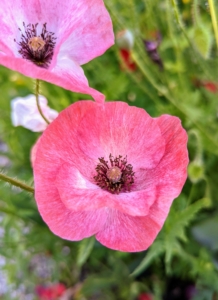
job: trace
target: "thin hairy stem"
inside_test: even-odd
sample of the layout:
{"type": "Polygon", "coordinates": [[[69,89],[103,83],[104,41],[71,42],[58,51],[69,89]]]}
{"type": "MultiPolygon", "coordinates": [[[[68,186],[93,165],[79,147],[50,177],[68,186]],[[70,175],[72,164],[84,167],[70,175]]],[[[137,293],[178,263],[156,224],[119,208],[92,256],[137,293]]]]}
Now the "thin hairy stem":
{"type": "Polygon", "coordinates": [[[50,124],[49,120],[45,117],[40,106],[39,99],[39,92],[40,82],[37,78],[36,80],[36,88],[35,90],[36,102],[38,110],[42,118],[44,119],[47,124],[50,124]]]}
{"type": "Polygon", "coordinates": [[[26,192],[34,193],[34,188],[31,187],[21,181],[10,177],[2,173],[0,173],[0,180],[10,183],[10,184],[18,187],[22,189],[28,191],[26,192]]]}

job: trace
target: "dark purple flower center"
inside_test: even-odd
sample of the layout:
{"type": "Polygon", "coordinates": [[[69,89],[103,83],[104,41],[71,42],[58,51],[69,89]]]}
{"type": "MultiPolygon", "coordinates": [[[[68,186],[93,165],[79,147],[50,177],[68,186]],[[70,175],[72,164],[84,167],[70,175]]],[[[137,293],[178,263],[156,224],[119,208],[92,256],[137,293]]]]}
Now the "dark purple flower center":
{"type": "Polygon", "coordinates": [[[23,23],[24,29],[24,34],[20,28],[19,29],[21,32],[21,41],[16,44],[18,44],[20,48],[18,52],[22,55],[23,58],[31,61],[39,67],[48,68],[53,56],[56,39],[54,36],[54,33],[50,32],[47,31],[46,27],[46,23],[44,24],[43,25],[42,29],[41,34],[37,35],[37,29],[38,23],[34,25],[32,24],[25,25],[25,23],[23,23]]]}
{"type": "Polygon", "coordinates": [[[123,158],[119,154],[119,156],[115,158],[110,154],[109,159],[110,162],[106,161],[103,157],[99,158],[100,164],[99,162],[96,168],[97,175],[93,177],[97,185],[101,187],[101,188],[110,192],[113,194],[118,194],[122,192],[130,191],[131,186],[134,182],[134,175],[133,168],[131,164],[127,164],[127,157],[123,158]]]}

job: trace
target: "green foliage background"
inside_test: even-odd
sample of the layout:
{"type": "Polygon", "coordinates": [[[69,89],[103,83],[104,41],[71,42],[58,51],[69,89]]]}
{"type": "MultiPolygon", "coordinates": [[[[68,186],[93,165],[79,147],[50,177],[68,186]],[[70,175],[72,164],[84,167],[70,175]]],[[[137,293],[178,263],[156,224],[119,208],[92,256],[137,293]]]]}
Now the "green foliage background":
{"type": "MultiPolygon", "coordinates": [[[[11,287],[0,299],[24,299],[27,294],[34,294],[35,285],[62,282],[68,287],[79,287],[73,299],[106,299],[134,300],[143,292],[151,292],[156,300],[162,299],[167,292],[169,281],[173,278],[189,282],[197,287],[197,293],[193,299],[197,300],[218,299],[218,171],[218,93],[213,93],[202,86],[196,85],[195,81],[218,83],[218,53],[208,2],[199,0],[188,1],[162,0],[104,0],[112,19],[115,33],[127,28],[134,32],[135,42],[132,51],[132,57],[137,66],[137,70],[133,72],[121,68],[119,49],[116,44],[100,57],[83,66],[90,85],[105,94],[107,100],[122,100],[132,105],[144,108],[153,118],[165,113],[179,116],[189,135],[189,154],[190,158],[189,177],[181,194],[174,202],[166,222],[154,243],[147,251],[139,253],[123,253],[105,248],[92,238],[77,242],[70,242],[62,240],[51,233],[40,217],[33,196],[0,181],[0,227],[5,230],[0,240],[0,255],[6,258],[6,263],[3,268],[11,287]],[[164,65],[163,72],[151,61],[145,50],[143,39],[150,39],[151,33],[157,31],[161,32],[162,40],[158,50],[164,65]],[[12,296],[12,292],[22,288],[22,293],[12,296]]],[[[34,80],[0,66],[0,86],[1,90],[0,113],[0,139],[7,145],[7,149],[0,147],[0,155],[9,159],[3,170],[7,174],[33,184],[32,170],[29,157],[31,148],[40,135],[20,127],[12,127],[10,101],[15,97],[28,95],[34,91],[34,80]]],[[[47,97],[50,107],[60,111],[75,101],[89,98],[89,96],[73,93],[44,82],[41,86],[41,93],[47,97]]],[[[218,17],[218,1],[215,0],[215,10],[218,17]]]]}

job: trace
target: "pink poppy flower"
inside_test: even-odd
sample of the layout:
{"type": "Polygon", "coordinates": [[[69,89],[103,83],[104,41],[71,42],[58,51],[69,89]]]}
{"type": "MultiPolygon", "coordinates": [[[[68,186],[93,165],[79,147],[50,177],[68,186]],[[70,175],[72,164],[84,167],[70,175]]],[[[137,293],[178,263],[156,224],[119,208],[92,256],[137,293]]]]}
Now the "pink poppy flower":
{"type": "Polygon", "coordinates": [[[188,155],[187,150],[187,135],[178,118],[167,115],[152,119],[143,109],[127,105],[123,102],[110,102],[103,105],[90,101],[82,101],[74,104],[65,109],[46,129],[38,142],[34,167],[35,196],[39,211],[44,220],[55,234],[65,239],[75,241],[95,235],[97,240],[107,247],[117,250],[131,252],[146,250],[152,243],[163,225],[169,211],[172,202],[180,193],[187,176],[188,155]]]}
{"type": "Polygon", "coordinates": [[[88,82],[80,65],[84,64],[96,57],[103,54],[114,42],[114,39],[111,20],[102,0],[70,0],[66,1],[54,0],[13,0],[15,1],[2,0],[0,8],[0,64],[6,67],[19,72],[29,77],[44,80],[60,86],[64,88],[75,92],[79,92],[92,95],[96,101],[103,101],[104,97],[101,93],[89,87],[88,82]]]}

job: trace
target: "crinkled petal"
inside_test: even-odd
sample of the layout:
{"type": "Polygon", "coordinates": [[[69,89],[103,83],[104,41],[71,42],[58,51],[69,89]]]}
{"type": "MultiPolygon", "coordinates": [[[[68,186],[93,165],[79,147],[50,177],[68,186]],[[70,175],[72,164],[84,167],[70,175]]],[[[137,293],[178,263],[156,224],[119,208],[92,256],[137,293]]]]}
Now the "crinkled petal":
{"type": "Polygon", "coordinates": [[[164,115],[156,119],[166,143],[166,148],[165,153],[163,157],[160,162],[151,175],[156,182],[157,186],[159,200],[155,202],[154,210],[156,206],[161,207],[162,215],[154,215],[160,220],[164,221],[171,205],[173,200],[180,194],[183,186],[187,178],[187,168],[189,160],[188,155],[187,147],[187,143],[188,137],[186,131],[182,128],[180,119],[169,115],[164,115]]]}
{"type": "Polygon", "coordinates": [[[13,52],[11,48],[10,49],[9,44],[8,46],[5,40],[5,42],[1,41],[0,42],[0,53],[1,53],[5,55],[13,56],[13,52]]]}
{"type": "Polygon", "coordinates": [[[133,216],[143,216],[147,215],[151,206],[156,198],[156,191],[155,186],[150,186],[145,190],[133,192],[125,193],[121,193],[118,195],[112,194],[100,188],[95,184],[92,183],[88,180],[72,165],[68,163],[61,165],[56,178],[56,186],[58,189],[61,200],[68,209],[75,211],[88,211],[105,207],[114,209],[133,216]]]}
{"type": "MultiPolygon", "coordinates": [[[[35,198],[40,199],[37,203],[39,211],[43,219],[48,225],[51,231],[62,238],[74,241],[77,241],[82,239],[93,235],[103,228],[105,221],[107,215],[105,209],[101,209],[92,211],[85,211],[73,212],[65,207],[62,202],[61,202],[57,192],[53,191],[49,194],[42,190],[40,192],[37,188],[35,198]]],[[[37,178],[37,184],[41,184],[39,178],[37,178]]],[[[42,182],[45,179],[41,178],[42,182]]]]}
{"type": "MultiPolygon", "coordinates": [[[[57,36],[61,36],[61,40],[64,38],[62,37],[68,33],[69,36],[72,30],[73,30],[74,26],[75,19],[79,19],[80,23],[85,21],[82,18],[86,9],[89,4],[87,0],[82,0],[78,1],[72,0],[65,1],[57,0],[46,0],[48,1],[40,0],[16,0],[12,1],[2,0],[0,10],[0,25],[6,24],[10,24],[10,28],[12,28],[14,35],[18,29],[19,26],[22,31],[23,27],[23,21],[26,25],[30,23],[33,24],[39,23],[39,27],[40,26],[45,23],[47,23],[49,31],[55,32],[57,36]]],[[[102,1],[98,0],[100,6],[99,10],[101,11],[102,1]]],[[[105,8],[106,14],[108,14],[106,10],[105,8]]],[[[0,35],[1,38],[1,32],[0,35]]]]}
{"type": "Polygon", "coordinates": [[[33,168],[35,161],[36,157],[36,153],[37,151],[40,138],[40,136],[36,141],[34,145],[32,147],[30,151],[30,159],[31,165],[33,168]]]}
{"type": "Polygon", "coordinates": [[[55,66],[53,70],[49,70],[42,68],[38,67],[29,61],[25,60],[21,58],[11,57],[7,56],[0,52],[0,64],[11,69],[19,72],[29,77],[42,80],[53,83],[71,91],[89,94],[98,102],[103,102],[105,97],[105,96],[88,86],[87,80],[81,67],[77,64],[70,60],[65,57],[58,59],[58,65],[55,66]]]}
{"type": "Polygon", "coordinates": [[[104,228],[96,234],[96,238],[100,243],[109,248],[116,250],[127,252],[136,252],[145,250],[152,244],[154,240],[161,228],[159,224],[154,221],[151,216],[139,217],[135,217],[127,215],[115,210],[110,210],[108,213],[108,217],[106,222],[104,228]]]}
{"type": "Polygon", "coordinates": [[[78,146],[78,129],[83,119],[86,118],[87,114],[92,113],[92,112],[96,105],[99,106],[103,105],[92,101],[79,101],[69,106],[59,114],[58,118],[51,123],[46,130],[46,134],[42,136],[43,141],[43,145],[41,146],[48,155],[45,163],[48,164],[48,169],[53,169],[57,167],[54,171],[57,173],[61,165],[66,163],[70,165],[74,165],[78,169],[80,173],[90,181],[95,174],[95,168],[97,163],[85,156],[78,146]]]}
{"type": "MultiPolygon", "coordinates": [[[[37,147],[35,153],[35,157],[33,162],[34,168],[35,197],[37,200],[37,205],[40,213],[45,222],[46,222],[53,233],[65,239],[74,240],[80,240],[86,237],[93,235],[102,229],[107,215],[105,209],[101,209],[92,211],[86,211],[74,212],[65,207],[59,196],[59,194],[55,184],[56,171],[59,167],[61,162],[61,158],[52,155],[55,154],[54,147],[52,147],[55,143],[50,141],[50,144],[44,144],[46,140],[44,133],[37,142],[37,147]],[[49,152],[44,150],[50,148],[51,148],[49,152]],[[53,160],[53,166],[51,165],[53,160]]],[[[53,123],[47,128],[49,130],[53,123]]]]}
{"type": "Polygon", "coordinates": [[[74,114],[69,114],[68,110],[64,110],[61,114],[63,118],[58,118],[51,123],[37,142],[36,146],[35,157],[33,158],[34,172],[35,196],[40,213],[52,232],[63,238],[73,240],[78,240],[93,235],[102,228],[106,218],[104,209],[100,209],[96,211],[73,212],[65,207],[59,196],[59,194],[55,184],[56,175],[60,167],[64,161],[72,163],[75,157],[71,158],[71,153],[73,153],[73,144],[69,143],[72,137],[74,137],[74,129],[78,126],[79,122],[89,108],[95,103],[91,101],[86,101],[86,105],[83,105],[83,102],[78,102],[74,105],[69,107],[73,109],[74,114]]]}
{"type": "MultiPolygon", "coordinates": [[[[70,165],[80,163],[80,152],[79,154],[76,147],[77,135],[77,129],[81,121],[86,115],[87,111],[89,111],[96,103],[92,101],[79,101],[70,106],[66,109],[62,111],[59,115],[47,128],[42,135],[40,139],[37,143],[37,148],[41,149],[39,156],[39,161],[41,166],[41,170],[44,174],[47,179],[45,182],[49,187],[50,182],[50,178],[51,174],[55,175],[53,180],[55,180],[57,174],[60,168],[60,166],[66,163],[70,165]]],[[[84,165],[84,171],[88,170],[87,165],[84,165]]]]}
{"type": "Polygon", "coordinates": [[[108,160],[111,153],[114,157],[121,155],[124,157],[127,156],[128,163],[132,165],[135,172],[138,168],[150,169],[155,167],[163,156],[165,149],[165,142],[162,136],[159,128],[154,119],[153,119],[142,109],[130,106],[123,102],[108,102],[105,106],[99,107],[96,106],[92,113],[88,114],[81,123],[79,128],[80,144],[81,150],[89,157],[96,160],[103,155],[106,160],[108,160]],[[86,140],[86,144],[82,142],[86,140]]]}
{"type": "Polygon", "coordinates": [[[1,1],[0,10],[0,29],[1,27],[0,34],[0,51],[4,51],[7,55],[12,55],[13,52],[15,56],[16,55],[18,54],[16,42],[13,40],[20,36],[19,25],[21,25],[21,22],[25,21],[24,18],[24,10],[21,1],[17,0],[11,1],[3,0],[1,1]]]}
{"type": "Polygon", "coordinates": [[[156,119],[157,123],[165,140],[166,147],[164,155],[155,169],[147,171],[147,175],[150,181],[156,183],[156,200],[150,208],[148,216],[142,217],[133,217],[112,211],[107,220],[104,230],[100,231],[96,236],[96,238],[99,242],[108,247],[116,250],[132,252],[145,250],[150,246],[165,222],[167,216],[172,202],[180,193],[187,177],[188,154],[187,149],[187,135],[185,131],[181,126],[181,122],[178,118],[166,115],[156,119]]]}
{"type": "Polygon", "coordinates": [[[97,102],[104,102],[105,98],[105,96],[91,87],[89,87],[87,79],[85,76],[83,69],[74,61],[65,56],[65,57],[58,56],[58,59],[57,64],[51,71],[52,73],[48,79],[51,80],[52,77],[52,82],[65,88],[66,89],[81,93],[90,94],[96,101],[97,102]]]}
{"type": "Polygon", "coordinates": [[[159,194],[162,194],[163,198],[165,195],[172,200],[170,203],[179,195],[187,177],[187,166],[189,161],[188,157],[187,144],[187,135],[186,131],[182,128],[180,119],[169,115],[163,115],[155,120],[159,127],[161,131],[162,136],[165,141],[165,150],[164,154],[159,162],[155,168],[151,169],[141,169],[137,170],[136,175],[136,180],[137,184],[136,188],[141,190],[146,189],[150,184],[155,183],[159,194]]]}
{"type": "Polygon", "coordinates": [[[71,1],[72,6],[72,10],[75,16],[70,23],[71,30],[71,34],[61,46],[60,51],[61,55],[67,55],[80,64],[86,63],[92,59],[104,53],[106,49],[113,45],[114,41],[114,37],[111,19],[106,9],[102,0],[83,0],[81,1],[71,1]]]}
{"type": "Polygon", "coordinates": [[[107,192],[102,190],[98,186],[93,184],[89,181],[73,166],[68,164],[65,164],[61,166],[56,178],[56,186],[58,189],[61,201],[63,202],[66,207],[73,211],[81,211],[83,210],[88,211],[98,209],[106,206],[110,196],[107,192]]]}

